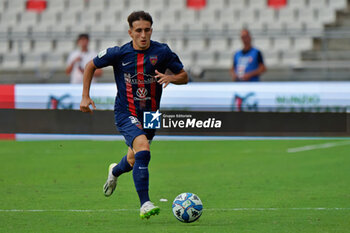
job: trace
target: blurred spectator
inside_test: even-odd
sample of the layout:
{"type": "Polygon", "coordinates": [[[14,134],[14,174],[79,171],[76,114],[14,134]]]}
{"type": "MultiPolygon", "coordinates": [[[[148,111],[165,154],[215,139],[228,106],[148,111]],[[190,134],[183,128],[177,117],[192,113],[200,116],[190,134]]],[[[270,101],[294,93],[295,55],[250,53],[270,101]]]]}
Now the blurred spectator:
{"type": "MultiPolygon", "coordinates": [[[[78,49],[75,50],[70,53],[67,60],[66,73],[68,75],[70,75],[70,82],[73,83],[82,83],[83,81],[83,74],[85,66],[85,65],[97,55],[97,53],[88,49],[89,43],[89,35],[87,34],[80,34],[77,39],[77,43],[78,49]]],[[[102,74],[102,69],[98,69],[95,73],[94,79],[91,81],[96,82],[96,77],[100,77],[102,74]]]]}
{"type": "Polygon", "coordinates": [[[266,68],[264,64],[262,53],[257,49],[252,46],[250,32],[246,29],[241,30],[241,38],[243,45],[243,49],[236,52],[233,58],[233,65],[230,71],[233,81],[260,81],[260,75],[266,71],[266,68]]]}

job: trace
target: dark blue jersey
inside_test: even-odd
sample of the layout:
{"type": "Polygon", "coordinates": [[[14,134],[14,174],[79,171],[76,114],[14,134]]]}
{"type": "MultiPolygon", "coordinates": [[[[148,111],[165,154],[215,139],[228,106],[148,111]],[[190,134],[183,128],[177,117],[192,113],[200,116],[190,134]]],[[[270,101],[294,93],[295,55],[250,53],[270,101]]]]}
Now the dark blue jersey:
{"type": "MultiPolygon", "coordinates": [[[[241,50],[235,53],[234,58],[233,56],[234,63],[234,67],[235,71],[239,78],[240,77],[244,75],[244,74],[255,70],[258,69],[258,68],[260,64],[264,64],[263,58],[261,53],[258,49],[254,48],[249,49],[251,50],[245,51],[241,50]]],[[[248,81],[259,81],[259,76],[254,76],[248,81]]]]}
{"type": "Polygon", "coordinates": [[[177,55],[171,51],[167,45],[153,41],[151,41],[150,46],[147,50],[135,50],[130,42],[120,47],[116,46],[102,51],[92,60],[97,68],[102,68],[108,66],[113,66],[115,79],[118,90],[115,105],[115,111],[128,113],[136,117],[142,121],[144,111],[155,111],[159,108],[162,91],[162,85],[158,84],[155,75],[155,70],[157,70],[161,73],[165,73],[166,69],[171,70],[175,74],[180,72],[183,68],[183,66],[177,55]]]}

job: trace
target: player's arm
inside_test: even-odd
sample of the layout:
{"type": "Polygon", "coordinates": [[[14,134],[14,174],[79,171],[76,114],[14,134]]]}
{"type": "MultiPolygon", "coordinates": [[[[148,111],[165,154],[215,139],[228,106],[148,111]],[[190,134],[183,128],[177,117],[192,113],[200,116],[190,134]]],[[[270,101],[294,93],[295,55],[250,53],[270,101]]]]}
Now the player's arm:
{"type": "Polygon", "coordinates": [[[79,56],[77,57],[71,62],[67,65],[65,71],[68,76],[72,71],[75,64],[76,63],[80,62],[81,61],[81,57],[79,56]]]}
{"type": "Polygon", "coordinates": [[[164,84],[164,89],[169,83],[178,84],[176,85],[187,84],[188,82],[188,75],[187,73],[183,68],[179,73],[175,74],[169,74],[171,75],[161,73],[157,70],[155,71],[156,75],[157,76],[155,76],[158,81],[156,81],[160,84],[164,84]]]}
{"type": "Polygon", "coordinates": [[[94,73],[94,77],[101,77],[103,73],[103,69],[96,69],[96,71],[94,73]]]}
{"type": "Polygon", "coordinates": [[[265,65],[262,63],[260,63],[257,69],[253,71],[247,73],[243,76],[243,80],[247,80],[246,81],[250,80],[251,77],[258,76],[265,72],[267,71],[265,70],[267,70],[265,65]]]}
{"type": "Polygon", "coordinates": [[[234,66],[233,65],[230,70],[230,74],[232,78],[232,81],[237,81],[238,80],[238,76],[235,71],[234,66]]]}
{"type": "Polygon", "coordinates": [[[239,79],[238,75],[235,70],[236,68],[237,63],[236,65],[237,58],[236,60],[236,53],[235,56],[233,58],[233,64],[230,70],[230,74],[231,74],[232,81],[237,81],[239,79]]]}
{"type": "Polygon", "coordinates": [[[264,66],[264,62],[263,57],[261,52],[259,50],[258,54],[258,58],[257,56],[258,62],[258,67],[257,69],[247,73],[243,76],[243,80],[249,81],[252,77],[257,76],[259,76],[267,70],[265,64],[264,66]]]}
{"type": "Polygon", "coordinates": [[[89,106],[92,105],[93,109],[96,109],[96,107],[93,100],[90,97],[89,93],[92,79],[97,68],[94,64],[92,60],[90,61],[89,61],[85,67],[83,77],[83,84],[82,99],[80,105],[80,110],[83,112],[92,112],[92,111],[89,106]]]}

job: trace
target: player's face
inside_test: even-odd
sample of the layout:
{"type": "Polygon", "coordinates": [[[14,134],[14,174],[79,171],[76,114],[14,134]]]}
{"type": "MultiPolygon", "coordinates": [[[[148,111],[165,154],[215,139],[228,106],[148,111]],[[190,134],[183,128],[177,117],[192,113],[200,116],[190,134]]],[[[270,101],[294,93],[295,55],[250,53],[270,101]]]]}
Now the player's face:
{"type": "Polygon", "coordinates": [[[251,44],[251,38],[249,32],[245,30],[244,29],[241,33],[241,39],[243,43],[244,46],[249,47],[251,44]]]}
{"type": "Polygon", "coordinates": [[[150,45],[150,41],[152,33],[152,29],[151,24],[149,21],[142,20],[138,20],[133,22],[132,26],[133,27],[128,30],[129,34],[133,41],[133,45],[134,49],[139,50],[144,50],[148,49],[150,45]]]}
{"type": "Polygon", "coordinates": [[[79,39],[77,43],[79,47],[83,50],[87,50],[89,42],[90,41],[86,38],[82,38],[80,39],[79,39]]]}

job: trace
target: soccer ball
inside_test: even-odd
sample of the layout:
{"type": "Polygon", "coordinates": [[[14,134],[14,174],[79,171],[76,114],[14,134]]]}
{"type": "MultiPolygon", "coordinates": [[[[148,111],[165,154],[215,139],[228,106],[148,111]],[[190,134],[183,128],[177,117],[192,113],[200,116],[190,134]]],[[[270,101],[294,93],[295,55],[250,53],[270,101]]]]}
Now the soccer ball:
{"type": "Polygon", "coordinates": [[[202,214],[203,205],[199,197],[196,195],[192,193],[182,193],[176,197],[172,204],[172,210],[174,215],[178,220],[182,222],[189,223],[196,221],[202,214]]]}

